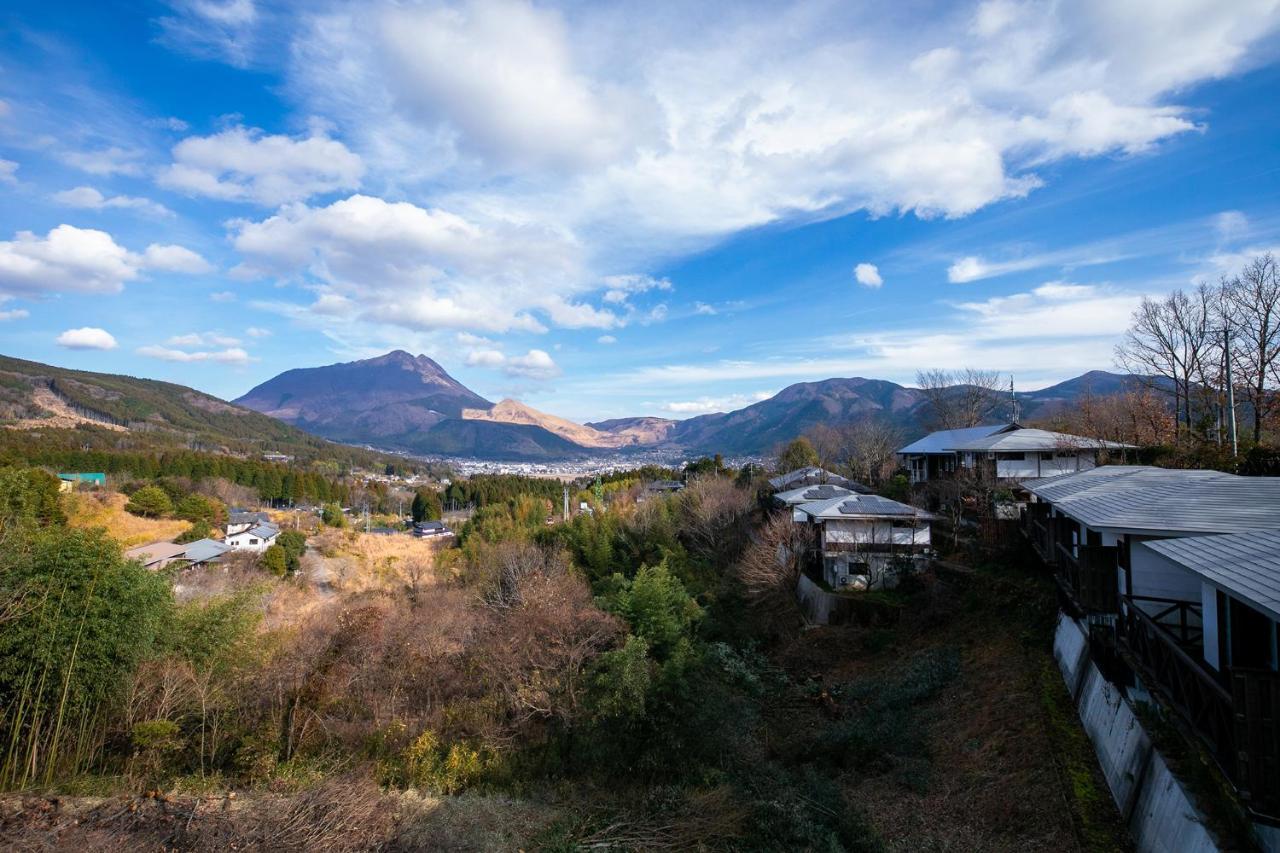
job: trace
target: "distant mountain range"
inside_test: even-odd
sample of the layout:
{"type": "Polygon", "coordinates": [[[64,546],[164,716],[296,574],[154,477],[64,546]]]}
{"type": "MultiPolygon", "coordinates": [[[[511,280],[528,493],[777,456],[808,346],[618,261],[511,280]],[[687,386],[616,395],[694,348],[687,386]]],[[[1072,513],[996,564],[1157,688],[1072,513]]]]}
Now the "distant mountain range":
{"type": "MultiPolygon", "coordinates": [[[[703,415],[680,421],[653,417],[622,418],[581,424],[541,412],[511,399],[494,404],[465,387],[429,357],[397,351],[376,358],[315,368],[290,370],[254,388],[234,403],[280,419],[313,434],[333,440],[424,454],[456,455],[509,460],[554,460],[607,452],[648,449],[739,454],[763,453],[821,423],[843,423],[863,417],[886,417],[911,437],[922,434],[928,406],[924,393],[889,381],[860,378],[837,378],[791,385],[771,398],[732,412],[703,415]]],[[[1023,419],[1033,419],[1078,402],[1084,394],[1109,395],[1137,383],[1136,377],[1093,371],[1047,388],[1017,395],[1023,419]]],[[[1009,418],[1011,410],[997,413],[996,418],[1009,418]]]]}

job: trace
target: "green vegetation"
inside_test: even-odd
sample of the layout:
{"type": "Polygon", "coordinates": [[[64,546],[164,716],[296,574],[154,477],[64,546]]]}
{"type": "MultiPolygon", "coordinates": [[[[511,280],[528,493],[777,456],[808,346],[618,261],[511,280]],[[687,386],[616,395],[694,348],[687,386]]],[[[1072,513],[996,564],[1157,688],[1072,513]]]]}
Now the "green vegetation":
{"type": "Polygon", "coordinates": [[[415,523],[432,520],[440,520],[443,510],[439,494],[435,489],[421,488],[415,491],[411,507],[412,518],[415,523]]]}
{"type": "Polygon", "coordinates": [[[819,464],[819,456],[813,445],[807,437],[801,436],[788,443],[778,455],[778,469],[784,472],[819,464]]]}
{"type": "Polygon", "coordinates": [[[168,516],[173,513],[173,504],[168,494],[158,486],[146,486],[134,492],[125,507],[126,511],[139,516],[149,518],[159,518],[168,516]]]}

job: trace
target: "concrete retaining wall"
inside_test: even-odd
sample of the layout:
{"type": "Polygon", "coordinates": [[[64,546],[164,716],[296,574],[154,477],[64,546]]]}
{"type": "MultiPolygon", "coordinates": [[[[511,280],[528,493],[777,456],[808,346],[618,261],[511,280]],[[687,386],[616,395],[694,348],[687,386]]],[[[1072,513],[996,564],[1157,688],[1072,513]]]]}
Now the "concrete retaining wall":
{"type": "Polygon", "coordinates": [[[1151,741],[1119,687],[1107,681],[1089,658],[1086,629],[1064,614],[1060,614],[1053,650],[1067,685],[1071,689],[1083,726],[1093,744],[1106,781],[1136,843],[1137,849],[1146,853],[1209,853],[1220,849],[1205,827],[1200,813],[1151,741]]]}

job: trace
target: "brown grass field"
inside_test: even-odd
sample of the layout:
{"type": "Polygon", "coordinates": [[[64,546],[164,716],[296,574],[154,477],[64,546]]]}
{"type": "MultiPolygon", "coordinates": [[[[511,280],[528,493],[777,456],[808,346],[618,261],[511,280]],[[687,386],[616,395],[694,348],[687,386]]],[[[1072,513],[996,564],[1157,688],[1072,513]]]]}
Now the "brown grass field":
{"type": "Polygon", "coordinates": [[[185,531],[189,525],[187,521],[166,519],[148,519],[135,516],[125,511],[124,507],[128,500],[124,494],[108,492],[72,492],[64,495],[62,499],[69,526],[85,529],[104,528],[110,536],[126,548],[153,542],[170,540],[185,531]]]}

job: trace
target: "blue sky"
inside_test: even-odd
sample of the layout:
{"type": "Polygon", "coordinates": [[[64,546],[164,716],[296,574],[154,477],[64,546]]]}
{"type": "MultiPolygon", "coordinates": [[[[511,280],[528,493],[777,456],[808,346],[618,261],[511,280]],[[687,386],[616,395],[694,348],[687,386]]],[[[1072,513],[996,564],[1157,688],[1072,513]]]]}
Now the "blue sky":
{"type": "Polygon", "coordinates": [[[1280,6],[1272,0],[1181,2],[797,4],[555,3],[271,3],[258,0],[53,4],[17,1],[0,13],[0,351],[65,366],[167,379],[231,398],[281,371],[404,349],[430,354],[472,389],[582,420],[638,414],[681,416],[738,407],[800,381],[856,375],[910,382],[920,368],[975,366],[1010,372],[1024,389],[1112,365],[1112,348],[1138,299],[1232,272],[1251,253],[1280,247],[1280,6]]]}

